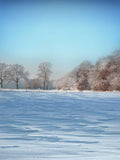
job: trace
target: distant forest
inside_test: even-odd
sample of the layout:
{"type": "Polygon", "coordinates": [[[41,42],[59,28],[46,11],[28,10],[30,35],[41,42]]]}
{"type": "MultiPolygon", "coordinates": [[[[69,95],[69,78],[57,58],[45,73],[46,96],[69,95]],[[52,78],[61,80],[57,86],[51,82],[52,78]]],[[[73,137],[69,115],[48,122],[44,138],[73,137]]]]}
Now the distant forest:
{"type": "Polygon", "coordinates": [[[51,89],[64,90],[78,90],[82,91],[84,90],[105,91],[111,91],[116,90],[120,91],[120,50],[117,50],[112,54],[106,57],[99,59],[94,65],[90,62],[89,61],[85,61],[83,62],[69,73],[60,79],[54,81],[49,79],[52,73],[52,64],[48,62],[44,62],[38,65],[38,73],[34,79],[30,79],[29,77],[29,73],[27,72],[23,66],[18,64],[10,65],[4,63],[0,63],[0,88],[11,88],[11,87],[13,83],[16,89],[17,89],[21,88],[21,84],[22,84],[22,88],[29,89],[40,89],[47,90],[51,89]]]}

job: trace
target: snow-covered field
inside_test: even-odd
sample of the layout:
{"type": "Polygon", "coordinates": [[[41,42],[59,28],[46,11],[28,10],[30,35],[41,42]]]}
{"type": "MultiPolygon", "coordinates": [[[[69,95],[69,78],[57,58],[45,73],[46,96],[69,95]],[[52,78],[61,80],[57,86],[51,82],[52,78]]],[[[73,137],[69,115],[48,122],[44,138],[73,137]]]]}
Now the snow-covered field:
{"type": "Polygon", "coordinates": [[[30,92],[4,91],[0,91],[0,160],[120,160],[120,93],[107,92],[103,93],[97,92],[30,92]]]}

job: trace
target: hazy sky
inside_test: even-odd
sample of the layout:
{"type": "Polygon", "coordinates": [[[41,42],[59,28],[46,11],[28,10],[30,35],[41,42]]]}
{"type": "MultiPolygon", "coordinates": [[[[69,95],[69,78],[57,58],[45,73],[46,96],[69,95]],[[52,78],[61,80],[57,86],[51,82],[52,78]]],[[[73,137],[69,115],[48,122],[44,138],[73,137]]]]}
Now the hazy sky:
{"type": "Polygon", "coordinates": [[[89,60],[94,63],[99,57],[104,56],[109,54],[115,50],[120,48],[120,4],[116,1],[106,1],[102,1],[98,3],[95,1],[87,2],[83,2],[75,0],[54,0],[32,1],[27,0],[27,1],[12,0],[6,1],[0,1],[0,61],[12,64],[17,63],[24,65],[34,76],[37,70],[38,64],[45,61],[50,61],[53,65],[53,77],[56,78],[60,77],[70,71],[84,60],[89,60]]]}

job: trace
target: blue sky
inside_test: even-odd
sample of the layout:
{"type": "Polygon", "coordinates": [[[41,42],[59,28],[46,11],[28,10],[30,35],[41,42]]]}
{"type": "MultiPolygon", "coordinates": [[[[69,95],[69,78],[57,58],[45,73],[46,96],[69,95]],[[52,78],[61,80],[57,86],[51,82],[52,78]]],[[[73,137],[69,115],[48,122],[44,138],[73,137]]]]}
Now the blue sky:
{"type": "Polygon", "coordinates": [[[0,6],[0,57],[0,61],[12,64],[17,63],[24,65],[27,70],[29,70],[32,76],[35,76],[39,63],[46,61],[52,62],[53,66],[53,78],[58,78],[70,71],[84,60],[90,60],[93,64],[99,58],[107,55],[111,53],[115,50],[120,48],[120,5],[114,1],[110,3],[104,2],[99,3],[91,1],[91,3],[78,1],[59,1],[51,0],[49,1],[45,0],[43,1],[28,1],[24,2],[16,1],[1,1],[0,6]]]}

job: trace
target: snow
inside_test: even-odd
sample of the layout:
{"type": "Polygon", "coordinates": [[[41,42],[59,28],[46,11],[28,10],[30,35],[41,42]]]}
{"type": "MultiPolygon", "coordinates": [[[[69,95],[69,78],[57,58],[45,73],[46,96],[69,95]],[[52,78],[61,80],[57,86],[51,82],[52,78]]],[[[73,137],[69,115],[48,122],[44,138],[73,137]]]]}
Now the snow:
{"type": "Polygon", "coordinates": [[[0,90],[0,160],[66,160],[120,160],[120,92],[87,92],[89,91],[81,92],[63,92],[51,91],[53,92],[24,91],[20,90],[20,92],[14,90],[14,91],[6,90],[5,92],[0,90]]]}

